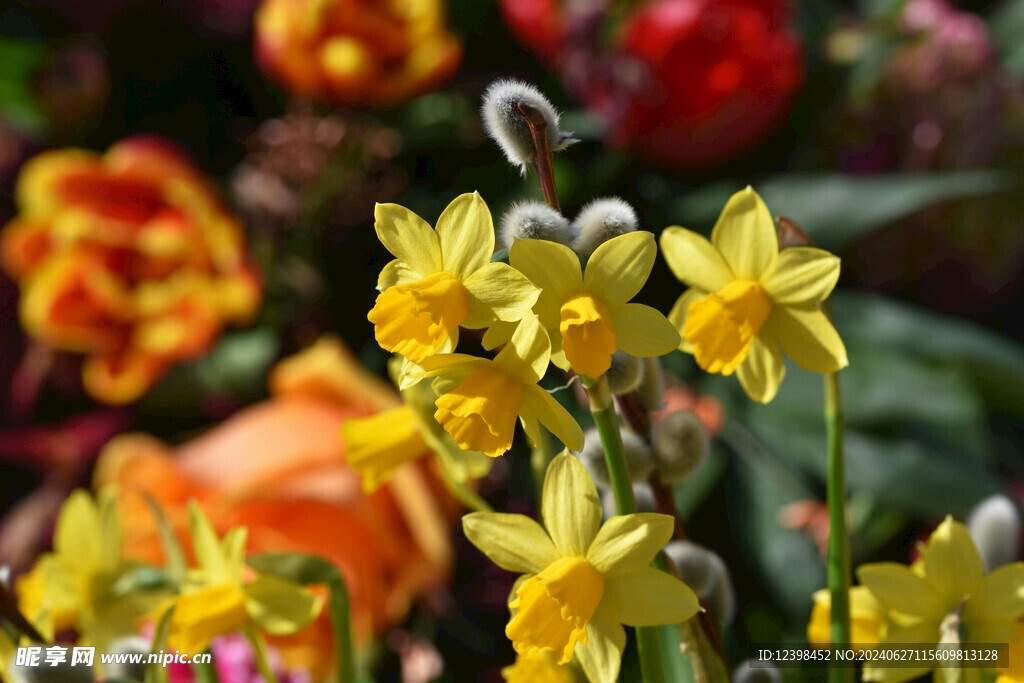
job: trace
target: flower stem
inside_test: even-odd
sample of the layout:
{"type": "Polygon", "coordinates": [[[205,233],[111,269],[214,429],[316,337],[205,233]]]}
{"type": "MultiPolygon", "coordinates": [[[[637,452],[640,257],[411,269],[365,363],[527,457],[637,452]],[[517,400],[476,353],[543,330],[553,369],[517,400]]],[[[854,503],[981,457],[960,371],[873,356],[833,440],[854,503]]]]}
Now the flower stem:
{"type": "MultiPolygon", "coordinates": [[[[201,662],[196,661],[192,663],[191,667],[195,677],[196,683],[219,683],[219,678],[216,670],[213,664],[205,661],[201,662]]],[[[208,650],[203,654],[210,654],[208,650]]]]}
{"type": "MultiPolygon", "coordinates": [[[[827,550],[827,578],[831,601],[831,641],[834,645],[849,643],[851,633],[849,599],[850,574],[845,495],[845,484],[843,438],[843,418],[840,388],[837,373],[827,373],[824,377],[824,390],[825,396],[824,411],[828,450],[827,502],[829,518],[829,534],[827,550]]],[[[844,683],[852,681],[852,669],[832,667],[829,672],[829,683],[844,683]]]]}
{"type": "Polygon", "coordinates": [[[553,165],[553,153],[548,144],[547,133],[547,122],[540,110],[526,103],[519,103],[518,108],[529,126],[535,149],[535,155],[533,165],[540,181],[545,201],[549,206],[560,213],[560,205],[554,180],[553,165]]]}
{"type": "MultiPolygon", "coordinates": [[[[591,412],[602,443],[618,514],[622,515],[636,513],[636,506],[632,486],[625,460],[619,424],[612,396],[606,378],[602,377],[595,380],[587,379],[583,382],[589,396],[591,412]]],[[[664,683],[664,674],[658,632],[654,627],[636,627],[635,632],[644,683],[664,683]]]]}
{"type": "Polygon", "coordinates": [[[266,683],[279,683],[269,659],[269,654],[266,642],[261,633],[251,624],[247,624],[243,629],[244,633],[249,640],[254,650],[254,657],[257,668],[266,683]]]}

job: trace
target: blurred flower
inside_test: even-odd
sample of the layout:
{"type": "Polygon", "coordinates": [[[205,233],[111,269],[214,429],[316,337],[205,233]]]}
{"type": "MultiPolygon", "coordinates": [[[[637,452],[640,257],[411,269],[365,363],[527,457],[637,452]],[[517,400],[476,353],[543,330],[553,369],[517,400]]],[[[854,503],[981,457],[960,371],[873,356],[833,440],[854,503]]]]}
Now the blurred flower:
{"type": "Polygon", "coordinates": [[[249,581],[243,581],[243,569],[248,529],[233,526],[221,540],[198,504],[191,500],[188,509],[193,552],[198,566],[188,570],[180,594],[166,600],[155,612],[161,616],[172,609],[167,647],[190,653],[202,652],[208,648],[213,637],[245,628],[255,627],[271,635],[291,635],[305,628],[322,610],[323,600],[298,584],[274,576],[262,574],[249,581]]]}
{"type": "MultiPolygon", "coordinates": [[[[862,645],[875,644],[879,642],[887,610],[878,601],[866,586],[854,586],[849,589],[849,599],[851,626],[850,642],[862,645]]],[[[831,642],[831,594],[826,588],[815,592],[813,598],[814,604],[807,628],[807,638],[809,643],[816,646],[827,647],[831,642]]]]}
{"type": "Polygon", "coordinates": [[[463,449],[480,451],[492,457],[500,456],[511,447],[517,415],[533,445],[540,443],[539,421],[572,450],[577,451],[583,446],[583,433],[578,424],[564,407],[546,391],[537,384],[546,372],[550,357],[550,342],[537,316],[530,314],[520,322],[511,340],[493,360],[455,353],[435,355],[410,368],[408,373],[411,378],[439,377],[434,384],[437,393],[435,418],[463,449]]]}
{"type": "Polygon", "coordinates": [[[591,683],[610,683],[617,679],[626,637],[621,624],[648,626],[683,623],[701,609],[695,594],[680,580],[649,566],[654,556],[670,540],[675,522],[667,515],[640,513],[613,517],[602,525],[600,504],[595,487],[581,462],[565,452],[550,463],[544,482],[541,507],[545,527],[524,515],[495,513],[472,513],[462,518],[466,537],[501,568],[523,574],[513,588],[509,603],[512,616],[505,630],[518,654],[529,655],[548,650],[559,665],[569,662],[574,653],[591,683]]]}
{"type": "Polygon", "coordinates": [[[1000,674],[995,683],[1020,683],[1024,682],[1024,624],[1018,624],[1014,626],[1014,638],[1009,642],[1008,665],[1005,669],[1000,669],[1000,674]]]}
{"type": "MultiPolygon", "coordinates": [[[[414,463],[397,469],[389,482],[371,495],[363,493],[360,478],[345,461],[345,447],[337,435],[344,420],[395,407],[399,400],[391,386],[365,371],[337,339],[324,338],[303,352],[281,362],[270,375],[271,399],[243,410],[201,436],[173,448],[143,433],[114,438],[101,455],[95,473],[95,483],[118,482],[125,529],[124,546],[142,558],[158,563],[162,557],[158,528],[142,496],[149,495],[160,504],[173,527],[182,534],[187,526],[187,502],[193,498],[202,505],[215,528],[223,530],[242,525],[249,529],[248,552],[283,551],[311,553],[326,558],[343,572],[351,594],[355,635],[364,644],[371,634],[403,619],[413,599],[445,580],[452,560],[447,524],[455,506],[422,464],[414,463]]],[[[331,665],[332,639],[326,617],[320,617],[311,627],[294,636],[272,639],[289,664],[322,677],[331,665]]]]}
{"type": "MultiPolygon", "coordinates": [[[[1002,643],[1012,638],[1015,623],[1024,616],[1024,562],[1005,565],[986,576],[984,566],[968,530],[964,525],[947,518],[932,534],[923,550],[919,565],[908,567],[894,563],[865,564],[857,569],[857,578],[889,613],[881,643],[908,643],[958,645],[962,640],[971,643],[1002,643]]],[[[908,680],[933,669],[933,664],[905,669],[865,669],[865,679],[908,680]]]]}
{"type": "Polygon", "coordinates": [[[556,663],[551,653],[547,651],[537,651],[526,654],[518,654],[514,663],[501,669],[501,674],[506,683],[574,683],[577,679],[574,669],[570,666],[556,663]]]}
{"type": "Polygon", "coordinates": [[[350,0],[263,0],[255,15],[255,50],[257,60],[264,70],[295,95],[330,102],[339,106],[360,108],[392,106],[430,89],[452,74],[459,65],[462,50],[458,40],[447,31],[444,0],[354,2],[350,0]]]}
{"type": "Polygon", "coordinates": [[[82,642],[104,649],[114,638],[137,632],[138,623],[160,596],[151,592],[118,593],[114,584],[138,564],[125,558],[122,551],[122,530],[114,490],[104,489],[95,500],[84,490],[74,491],[61,508],[54,533],[53,552],[43,554],[30,572],[19,579],[16,585],[20,609],[29,616],[45,610],[53,621],[54,628],[57,632],[73,628],[79,633],[82,642]]]}
{"type": "MultiPolygon", "coordinates": [[[[351,418],[343,422],[341,431],[346,447],[346,457],[350,466],[361,475],[365,491],[372,492],[388,480],[396,468],[431,453],[437,456],[437,461],[445,475],[459,482],[481,478],[491,470],[491,460],[478,451],[462,450],[443,429],[433,417],[436,396],[429,382],[417,382],[402,391],[403,404],[367,417],[351,418]]],[[[398,380],[401,362],[397,357],[389,364],[393,376],[398,380]]]]}
{"type": "Polygon", "coordinates": [[[662,395],[664,407],[652,413],[652,420],[656,422],[674,411],[687,411],[692,412],[698,417],[710,436],[716,436],[721,429],[725,418],[723,408],[718,399],[711,395],[699,395],[689,387],[681,386],[673,386],[666,389],[662,395]]]}
{"type": "Polygon", "coordinates": [[[244,320],[254,313],[260,301],[260,281],[247,253],[240,225],[222,207],[213,187],[172,146],[151,138],[135,137],[119,142],[101,157],[82,150],[66,149],[42,153],[23,166],[16,191],[20,212],[0,233],[0,251],[5,269],[21,284],[20,319],[29,334],[57,348],[87,354],[82,375],[86,390],[98,400],[115,404],[132,402],[150,388],[173,364],[202,355],[212,345],[225,323],[244,320]]]}
{"type": "Polygon", "coordinates": [[[377,341],[386,350],[403,355],[412,362],[419,362],[439,351],[450,351],[456,347],[460,325],[470,328],[483,328],[497,320],[517,322],[537,302],[538,290],[523,275],[507,264],[491,261],[495,237],[490,212],[478,193],[466,193],[453,200],[438,219],[436,231],[414,213],[396,204],[378,204],[375,211],[377,237],[396,258],[386,265],[378,279],[379,296],[367,317],[373,324],[377,341]]]}
{"type": "MultiPolygon", "coordinates": [[[[601,244],[589,259],[583,273],[578,256],[565,245],[539,240],[518,240],[511,246],[509,262],[542,290],[534,310],[551,337],[552,361],[558,366],[595,379],[610,369],[612,355],[619,349],[638,357],[660,356],[673,350],[678,343],[678,334],[662,314],[649,306],[629,302],[645,285],[658,252],[652,233],[632,232],[611,239],[601,244]]],[[[493,346],[498,340],[492,336],[486,343],[493,346]]]]}
{"type": "Polygon", "coordinates": [[[556,60],[564,47],[565,31],[565,19],[561,5],[561,0],[500,0],[499,5],[503,19],[515,36],[532,51],[549,63],[556,60]]]}
{"type": "Polygon", "coordinates": [[[839,259],[824,250],[808,247],[791,247],[780,252],[771,215],[759,196],[750,187],[731,196],[715,225],[710,242],[702,236],[680,227],[669,227],[662,233],[661,244],[666,260],[678,279],[691,286],[677,301],[668,317],[683,336],[679,349],[694,355],[699,366],[708,372],[729,375],[735,371],[749,398],[765,404],[773,399],[786,372],[782,349],[804,368],[816,372],[834,372],[847,365],[845,346],[819,305],[833,289],[839,275],[839,259]]]}

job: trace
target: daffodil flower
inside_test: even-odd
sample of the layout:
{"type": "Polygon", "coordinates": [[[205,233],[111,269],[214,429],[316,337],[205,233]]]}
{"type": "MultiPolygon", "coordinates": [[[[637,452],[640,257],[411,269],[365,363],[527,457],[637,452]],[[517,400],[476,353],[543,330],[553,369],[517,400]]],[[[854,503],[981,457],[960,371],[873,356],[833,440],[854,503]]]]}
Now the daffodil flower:
{"type": "MultiPolygon", "coordinates": [[[[878,644],[886,613],[886,609],[875,598],[866,586],[854,586],[849,589],[849,598],[851,629],[850,642],[862,645],[878,644]]],[[[814,593],[813,598],[814,604],[807,630],[807,637],[809,644],[826,648],[831,642],[831,596],[828,589],[823,589],[814,593]]]]}
{"type": "Polygon", "coordinates": [[[437,377],[433,384],[437,393],[435,419],[462,449],[480,451],[491,457],[499,456],[511,447],[517,415],[529,439],[535,444],[540,443],[539,421],[572,450],[580,450],[583,444],[583,433],[577,422],[551,395],[537,384],[546,372],[550,357],[550,342],[536,315],[530,314],[522,319],[510,341],[493,360],[462,354],[444,354],[430,357],[407,370],[411,378],[437,377]]]}
{"type": "Polygon", "coordinates": [[[501,669],[501,674],[506,683],[576,683],[577,679],[575,671],[571,665],[562,665],[555,662],[550,652],[546,651],[539,651],[523,655],[517,655],[515,662],[511,665],[501,669]]]}
{"type": "Polygon", "coordinates": [[[385,266],[378,279],[379,295],[367,318],[373,323],[377,341],[386,350],[403,355],[411,361],[418,362],[438,352],[451,351],[457,343],[459,327],[482,328],[497,320],[515,322],[531,310],[539,292],[525,277],[506,264],[491,262],[495,239],[491,213],[478,193],[459,195],[440,215],[435,232],[420,216],[396,204],[377,204],[375,211],[375,229],[380,241],[397,258],[385,266]]]}
{"type": "MultiPolygon", "coordinates": [[[[932,646],[942,643],[957,644],[961,638],[967,643],[1002,643],[1012,639],[1016,624],[1024,615],[1024,563],[1015,563],[1002,566],[986,576],[984,566],[969,532],[964,525],[947,518],[932,534],[923,550],[919,563],[912,567],[890,562],[862,565],[857,572],[858,579],[889,612],[881,643],[917,643],[932,646]]],[[[904,681],[922,675],[934,667],[926,666],[902,669],[865,667],[865,680],[904,681]]]]}
{"type": "MultiPolygon", "coordinates": [[[[436,396],[430,383],[418,382],[401,391],[403,404],[367,417],[347,419],[342,425],[342,437],[346,447],[346,458],[350,466],[361,475],[366,492],[372,492],[386,482],[398,467],[431,453],[435,454],[445,474],[458,482],[481,478],[490,471],[492,461],[479,451],[462,450],[433,418],[436,396]]],[[[393,376],[397,374],[400,363],[390,362],[389,367],[393,376]]]]}
{"type": "Polygon", "coordinates": [[[1008,666],[1003,668],[999,669],[999,675],[995,683],[1024,683],[1024,624],[1018,623],[1014,628],[1014,637],[1009,644],[1008,661],[1008,666]]]}
{"type": "MultiPolygon", "coordinates": [[[[609,369],[612,356],[619,348],[637,357],[656,357],[672,351],[679,344],[679,335],[663,314],[648,306],[629,302],[643,287],[654,265],[657,249],[652,233],[640,231],[618,236],[601,244],[589,258],[584,272],[575,253],[566,246],[549,241],[525,239],[515,241],[509,252],[509,263],[542,289],[534,309],[550,336],[552,347],[552,362],[563,369],[571,368],[581,375],[597,379],[609,369]]],[[[505,340],[498,333],[504,326],[499,325],[485,340],[485,347],[493,347],[505,340]]]]}
{"type": "Polygon", "coordinates": [[[678,348],[694,355],[699,366],[708,372],[729,375],[735,371],[749,398],[765,404],[773,399],[785,374],[784,351],[803,368],[820,373],[835,372],[848,364],[844,344],[820,306],[839,280],[840,260],[825,250],[808,247],[792,247],[780,251],[771,215],[758,194],[749,187],[731,196],[712,231],[711,241],[682,227],[668,227],[661,236],[661,247],[669,266],[679,280],[690,286],[677,301],[668,317],[683,337],[678,348]]]}
{"type": "Polygon", "coordinates": [[[233,528],[220,540],[200,507],[193,500],[189,506],[189,522],[195,558],[198,566],[188,571],[180,594],[165,601],[157,611],[158,617],[173,607],[168,642],[169,648],[191,653],[204,652],[213,637],[254,626],[271,635],[291,635],[305,627],[321,612],[323,600],[298,584],[273,576],[259,574],[251,581],[243,581],[243,568],[247,531],[244,527],[233,528]]]}
{"type": "Polygon", "coordinates": [[[508,604],[513,613],[505,631],[519,655],[550,651],[556,663],[565,664],[575,655],[591,683],[611,683],[617,679],[626,638],[622,625],[645,626],[682,623],[700,610],[698,599],[685,583],[648,565],[671,537],[674,523],[672,517],[649,512],[612,517],[602,525],[598,493],[583,464],[565,452],[551,461],[543,484],[542,511],[544,527],[523,514],[473,513],[462,518],[466,537],[501,568],[523,574],[514,585],[508,604]]]}
{"type": "Polygon", "coordinates": [[[62,505],[56,523],[52,552],[41,556],[32,570],[18,581],[17,586],[20,608],[27,614],[45,613],[58,632],[73,628],[79,632],[82,642],[102,648],[118,637],[137,632],[139,622],[162,596],[149,590],[122,594],[114,585],[128,572],[141,566],[124,558],[122,551],[122,532],[115,491],[109,488],[101,491],[97,500],[84,490],[75,490],[62,505]]]}

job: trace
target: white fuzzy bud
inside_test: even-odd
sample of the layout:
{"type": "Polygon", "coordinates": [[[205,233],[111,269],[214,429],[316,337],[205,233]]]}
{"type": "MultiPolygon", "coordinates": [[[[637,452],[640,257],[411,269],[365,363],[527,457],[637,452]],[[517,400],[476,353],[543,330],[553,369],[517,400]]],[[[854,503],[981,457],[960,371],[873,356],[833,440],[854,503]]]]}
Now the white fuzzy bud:
{"type": "Polygon", "coordinates": [[[710,439],[700,419],[691,411],[675,411],[665,416],[652,427],[652,442],[659,479],[666,484],[681,483],[690,477],[703,462],[710,450],[710,439]]]}
{"type": "Polygon", "coordinates": [[[643,358],[644,364],[643,377],[638,392],[639,399],[643,408],[649,412],[661,410],[664,404],[664,382],[661,362],[657,357],[643,358]]]}
{"type": "Polygon", "coordinates": [[[531,200],[514,203],[503,215],[500,224],[500,235],[504,247],[511,247],[516,239],[537,239],[555,242],[568,246],[572,243],[573,234],[568,220],[558,212],[542,202],[531,200]]]}
{"type": "Polygon", "coordinates": [[[780,671],[770,662],[758,660],[755,665],[754,660],[745,660],[736,667],[733,672],[732,679],[733,683],[781,683],[782,679],[780,671]]]}
{"type": "MultiPolygon", "coordinates": [[[[635,483],[632,488],[637,512],[657,512],[657,507],[653,492],[648,484],[644,483],[635,483]]],[[[618,514],[617,507],[612,490],[605,490],[601,496],[603,513],[605,517],[611,517],[618,514]]]]}
{"type": "Polygon", "coordinates": [[[618,349],[611,357],[611,364],[605,375],[608,381],[611,393],[618,396],[632,392],[639,387],[643,378],[644,370],[643,360],[618,349]]]}
{"type": "Polygon", "coordinates": [[[723,560],[715,553],[693,542],[676,540],[669,543],[663,550],[676,567],[682,580],[691,588],[711,615],[722,624],[730,623],[735,614],[736,600],[730,574],[723,560]]]}
{"type": "Polygon", "coordinates": [[[1021,520],[1018,508],[1010,499],[1002,495],[997,495],[986,499],[976,506],[967,518],[967,526],[988,572],[1017,559],[1021,527],[1021,520]]]}
{"type": "Polygon", "coordinates": [[[534,161],[535,149],[530,128],[519,109],[519,103],[531,106],[542,114],[547,124],[547,143],[552,152],[560,151],[577,141],[570,132],[563,132],[559,126],[559,114],[552,104],[535,86],[516,80],[499,80],[490,85],[484,95],[481,114],[486,132],[498,144],[511,164],[519,167],[525,176],[528,165],[534,161]]]}
{"type": "MultiPolygon", "coordinates": [[[[631,481],[636,482],[643,482],[653,473],[655,465],[654,457],[644,440],[628,429],[621,429],[624,457],[631,481]]],[[[611,488],[604,450],[597,429],[586,430],[583,450],[577,456],[587,469],[597,486],[606,489],[611,488]]]]}
{"type": "Polygon", "coordinates": [[[584,206],[573,223],[576,233],[573,248],[581,257],[588,258],[603,243],[617,236],[638,230],[638,220],[634,209],[625,201],[617,197],[595,199],[584,206]]]}

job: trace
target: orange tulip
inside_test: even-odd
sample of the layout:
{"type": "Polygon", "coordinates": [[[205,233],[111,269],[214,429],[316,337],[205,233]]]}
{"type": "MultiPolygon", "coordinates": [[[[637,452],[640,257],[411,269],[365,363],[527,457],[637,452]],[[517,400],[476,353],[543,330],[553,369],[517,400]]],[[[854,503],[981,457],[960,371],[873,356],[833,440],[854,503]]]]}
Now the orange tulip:
{"type": "Polygon", "coordinates": [[[446,30],[444,0],[263,0],[255,15],[255,50],[257,60],[264,70],[295,95],[329,102],[341,106],[361,108],[387,106],[400,103],[427,90],[453,73],[461,60],[462,45],[446,30]]]}
{"type": "Polygon", "coordinates": [[[58,349],[87,354],[82,373],[85,388],[95,399],[112,404],[130,403],[150,388],[173,364],[202,355],[212,345],[225,323],[245,320],[258,308],[262,285],[247,253],[241,225],[223,208],[214,187],[173,147],[154,138],[136,137],[117,142],[103,157],[77,148],[46,151],[24,164],[15,189],[19,213],[0,233],[0,260],[21,288],[20,319],[28,334],[58,349]]]}
{"type": "MultiPolygon", "coordinates": [[[[400,468],[389,483],[368,496],[358,475],[347,466],[339,430],[343,420],[399,405],[399,396],[387,383],[365,372],[339,342],[325,338],[309,349],[279,364],[269,377],[273,398],[240,412],[208,433],[174,448],[146,435],[133,434],[116,437],[101,454],[96,468],[96,487],[113,482],[121,492],[126,553],[154,563],[163,558],[154,517],[145,505],[143,493],[155,498],[179,533],[185,535],[188,499],[198,500],[219,532],[240,524],[249,528],[248,552],[287,551],[317,554],[333,562],[345,575],[352,598],[355,630],[360,640],[403,619],[413,598],[447,580],[453,559],[448,526],[457,511],[423,460],[400,468]]],[[[274,641],[291,664],[321,675],[330,667],[330,626],[322,619],[304,632],[274,641]]]]}

